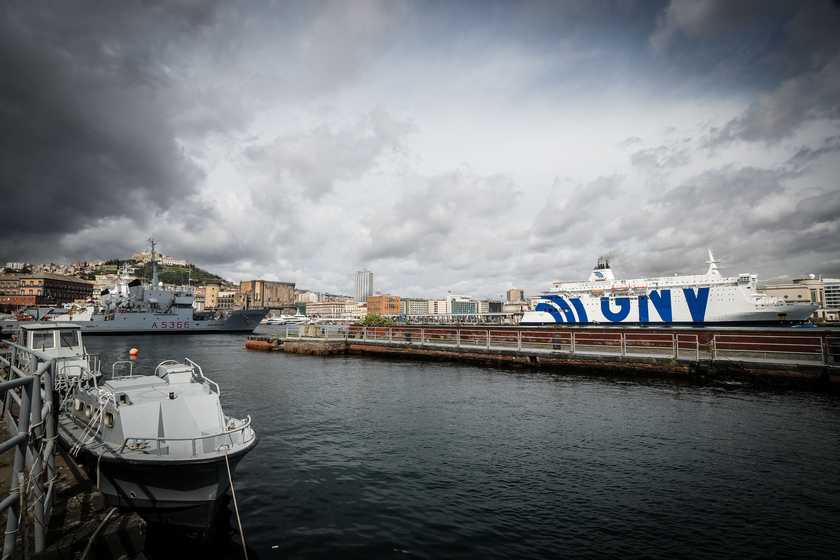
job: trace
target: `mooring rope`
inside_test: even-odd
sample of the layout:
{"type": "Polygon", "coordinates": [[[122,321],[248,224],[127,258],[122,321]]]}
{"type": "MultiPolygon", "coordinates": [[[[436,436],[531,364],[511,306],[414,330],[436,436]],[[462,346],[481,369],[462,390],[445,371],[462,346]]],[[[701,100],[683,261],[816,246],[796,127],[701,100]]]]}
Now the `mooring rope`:
{"type": "Polygon", "coordinates": [[[115,397],[113,392],[99,389],[96,398],[99,405],[96,410],[92,413],[90,420],[74,445],[70,448],[70,454],[76,458],[81,448],[93,442],[101,429],[104,419],[104,412],[106,407],[109,403],[115,406],[115,397]]]}
{"type": "Polygon", "coordinates": [[[225,459],[233,501],[238,523],[240,536],[242,541],[243,550],[246,560],[248,559],[247,549],[246,547],[244,533],[242,529],[242,525],[235,493],[235,491],[232,480],[232,476],[227,454],[228,446],[224,444],[225,455],[225,459]]]}
{"type": "Polygon", "coordinates": [[[86,557],[95,539],[100,531],[113,515],[117,512],[118,508],[115,507],[108,513],[104,519],[96,529],[92,535],[79,560],[85,560],[86,557]]]}

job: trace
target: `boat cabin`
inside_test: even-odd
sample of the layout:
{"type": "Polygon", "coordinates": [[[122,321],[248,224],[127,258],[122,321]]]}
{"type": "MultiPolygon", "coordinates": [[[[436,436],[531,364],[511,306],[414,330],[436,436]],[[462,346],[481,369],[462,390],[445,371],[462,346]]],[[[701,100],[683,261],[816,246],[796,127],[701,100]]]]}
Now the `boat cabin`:
{"type": "Polygon", "coordinates": [[[85,371],[90,372],[91,370],[88,357],[82,343],[81,327],[75,324],[54,322],[52,323],[36,323],[21,325],[20,330],[21,344],[30,349],[45,354],[56,361],[56,367],[55,371],[57,376],[63,374],[69,377],[77,377],[85,371]]]}
{"type": "Polygon", "coordinates": [[[20,326],[22,343],[30,349],[44,352],[51,356],[67,356],[83,350],[81,342],[81,327],[68,323],[64,324],[60,323],[45,324],[41,322],[20,326]]]}

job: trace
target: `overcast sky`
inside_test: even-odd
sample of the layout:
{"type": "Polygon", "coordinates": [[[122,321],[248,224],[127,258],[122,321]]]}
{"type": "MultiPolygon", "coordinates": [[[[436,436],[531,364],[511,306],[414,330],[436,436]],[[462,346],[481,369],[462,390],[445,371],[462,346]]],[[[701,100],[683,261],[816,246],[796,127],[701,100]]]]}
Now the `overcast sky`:
{"type": "Polygon", "coordinates": [[[0,4],[0,261],[57,262],[126,258],[156,237],[159,251],[236,281],[254,279],[287,281],[315,291],[352,294],[355,272],[364,267],[374,272],[374,290],[401,296],[431,297],[452,294],[497,298],[513,287],[535,295],[559,280],[585,280],[600,255],[610,254],[617,277],[705,272],[708,247],[724,262],[724,274],[758,273],[760,281],[782,282],[809,274],[840,278],[840,5],[830,0],[515,1],[229,1],[187,0],[30,2],[9,0],[0,4]]]}

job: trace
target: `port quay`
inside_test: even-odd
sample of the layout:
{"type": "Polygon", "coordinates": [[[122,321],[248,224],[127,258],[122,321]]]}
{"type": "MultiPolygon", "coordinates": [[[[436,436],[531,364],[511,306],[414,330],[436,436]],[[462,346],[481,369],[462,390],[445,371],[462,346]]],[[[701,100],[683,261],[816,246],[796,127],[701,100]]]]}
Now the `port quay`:
{"type": "Polygon", "coordinates": [[[271,333],[250,335],[246,344],[248,349],[319,354],[340,354],[432,360],[453,360],[486,365],[524,367],[599,375],[612,373],[702,377],[709,379],[736,379],[766,384],[835,392],[840,392],[840,329],[783,327],[775,328],[597,328],[593,327],[556,329],[515,327],[418,326],[364,327],[356,325],[287,325],[271,333]]]}

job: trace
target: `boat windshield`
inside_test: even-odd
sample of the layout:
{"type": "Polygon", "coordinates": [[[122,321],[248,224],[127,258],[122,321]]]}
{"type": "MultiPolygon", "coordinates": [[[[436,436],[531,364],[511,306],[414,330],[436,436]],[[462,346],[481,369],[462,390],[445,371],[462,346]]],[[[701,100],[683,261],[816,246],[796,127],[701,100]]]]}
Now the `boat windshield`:
{"type": "Polygon", "coordinates": [[[32,347],[33,349],[38,350],[50,349],[54,348],[54,336],[53,331],[33,332],[32,347]]]}
{"type": "Polygon", "coordinates": [[[71,348],[79,346],[79,332],[74,329],[61,329],[59,332],[59,341],[60,347],[71,348]]]}

